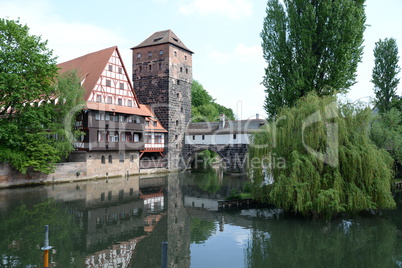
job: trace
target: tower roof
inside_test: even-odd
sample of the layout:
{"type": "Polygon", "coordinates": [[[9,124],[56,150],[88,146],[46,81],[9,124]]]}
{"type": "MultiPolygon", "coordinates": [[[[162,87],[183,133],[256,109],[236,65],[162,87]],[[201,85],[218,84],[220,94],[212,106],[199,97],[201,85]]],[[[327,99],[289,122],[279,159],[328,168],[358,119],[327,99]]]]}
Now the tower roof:
{"type": "Polygon", "coordinates": [[[170,30],[167,30],[156,32],[150,36],[144,41],[138,45],[130,49],[133,49],[152,46],[163,44],[171,44],[178,47],[183,49],[193,54],[194,52],[187,48],[185,44],[181,41],[173,31],[169,29],[170,30]]]}

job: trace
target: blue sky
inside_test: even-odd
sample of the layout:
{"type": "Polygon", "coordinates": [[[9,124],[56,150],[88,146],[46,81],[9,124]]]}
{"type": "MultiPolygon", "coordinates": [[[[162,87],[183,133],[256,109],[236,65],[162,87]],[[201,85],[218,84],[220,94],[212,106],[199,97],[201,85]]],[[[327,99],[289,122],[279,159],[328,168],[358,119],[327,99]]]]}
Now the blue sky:
{"type": "MultiPolygon", "coordinates": [[[[72,0],[68,1],[44,0],[0,0],[0,17],[12,19],[20,18],[21,23],[28,25],[32,34],[39,35],[48,41],[48,47],[52,48],[60,63],[85,54],[116,45],[118,46],[127,69],[131,72],[131,47],[136,46],[154,32],[169,29],[173,30],[189,49],[195,52],[193,56],[193,78],[199,81],[220,104],[233,109],[239,119],[254,118],[256,113],[264,116],[263,102],[265,97],[264,88],[261,84],[265,65],[262,54],[260,34],[265,14],[266,1],[262,0],[128,0],[114,1],[72,0]]],[[[358,100],[368,101],[368,97],[374,95],[373,86],[370,82],[372,69],[374,65],[373,49],[376,41],[389,37],[396,37],[401,56],[402,46],[402,0],[366,0],[367,24],[371,25],[365,32],[365,47],[363,61],[358,68],[358,82],[345,97],[353,101],[358,100]]],[[[402,85],[400,85],[397,93],[402,94],[402,85]]]]}

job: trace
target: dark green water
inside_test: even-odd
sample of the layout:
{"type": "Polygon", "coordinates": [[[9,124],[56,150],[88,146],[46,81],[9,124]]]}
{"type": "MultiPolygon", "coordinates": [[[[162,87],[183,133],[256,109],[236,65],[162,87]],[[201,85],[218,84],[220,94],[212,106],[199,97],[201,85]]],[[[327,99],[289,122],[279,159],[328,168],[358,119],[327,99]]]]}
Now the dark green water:
{"type": "Polygon", "coordinates": [[[182,173],[156,177],[136,177],[38,187],[0,190],[0,267],[43,267],[41,248],[44,242],[44,225],[48,224],[50,229],[49,240],[53,249],[50,254],[52,267],[161,267],[161,243],[168,240],[168,267],[175,267],[366,267],[402,267],[402,198],[397,197],[398,210],[384,212],[379,216],[371,215],[346,219],[338,219],[328,223],[310,221],[284,215],[279,209],[253,208],[218,210],[217,201],[230,193],[232,189],[241,189],[247,178],[222,176],[215,173],[182,173]]]}

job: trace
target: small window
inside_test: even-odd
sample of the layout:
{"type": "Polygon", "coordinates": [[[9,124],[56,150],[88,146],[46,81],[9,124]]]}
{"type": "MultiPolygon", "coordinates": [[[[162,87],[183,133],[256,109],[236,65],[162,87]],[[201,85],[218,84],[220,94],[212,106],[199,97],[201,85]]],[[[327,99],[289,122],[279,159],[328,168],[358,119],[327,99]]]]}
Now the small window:
{"type": "Polygon", "coordinates": [[[233,139],[236,139],[237,138],[236,134],[233,134],[233,139]]]}
{"type": "Polygon", "coordinates": [[[100,120],[100,116],[99,112],[95,112],[95,120],[100,120]]]}
{"type": "Polygon", "coordinates": [[[122,74],[122,68],[120,66],[118,69],[118,73],[121,74],[122,74]]]}
{"type": "Polygon", "coordinates": [[[120,83],[120,89],[123,90],[125,89],[124,84],[125,83],[120,83]]]}
{"type": "Polygon", "coordinates": [[[195,135],[194,136],[193,134],[192,139],[195,140],[195,135]]]}
{"type": "Polygon", "coordinates": [[[112,163],[112,155],[109,155],[108,158],[108,162],[111,163],[112,163]]]}
{"type": "Polygon", "coordinates": [[[152,52],[148,52],[148,57],[152,57],[152,52]]]}
{"type": "Polygon", "coordinates": [[[149,65],[149,71],[153,70],[152,69],[152,65],[149,65]]]}
{"type": "Polygon", "coordinates": [[[105,157],[103,154],[101,157],[101,163],[104,164],[105,164],[105,157]]]}
{"type": "Polygon", "coordinates": [[[142,70],[142,66],[140,66],[139,69],[140,73],[142,70]]]}
{"type": "Polygon", "coordinates": [[[122,102],[123,102],[121,98],[119,98],[118,101],[118,105],[121,106],[122,106],[122,102]]]}
{"type": "Polygon", "coordinates": [[[186,68],[186,74],[188,74],[188,68],[186,68]]]}
{"type": "Polygon", "coordinates": [[[112,65],[108,65],[108,70],[112,72],[113,70],[113,66],[112,65]]]}
{"type": "Polygon", "coordinates": [[[180,85],[180,80],[177,80],[177,85],[180,85]]]}
{"type": "Polygon", "coordinates": [[[124,163],[124,154],[125,153],[121,152],[119,154],[119,161],[120,163],[124,163]]]}
{"type": "Polygon", "coordinates": [[[137,53],[137,59],[140,59],[141,57],[141,53],[137,53]]]}
{"type": "Polygon", "coordinates": [[[100,103],[102,100],[102,96],[100,95],[96,95],[96,102],[100,103]]]}
{"type": "Polygon", "coordinates": [[[109,96],[107,99],[107,102],[108,104],[112,104],[112,97],[109,96]]]}
{"type": "Polygon", "coordinates": [[[127,106],[130,107],[132,107],[132,100],[128,100],[127,102],[127,106]]]}
{"type": "Polygon", "coordinates": [[[182,113],[184,111],[182,106],[180,110],[181,110],[182,113]]]}
{"type": "Polygon", "coordinates": [[[105,199],[105,192],[102,192],[101,195],[101,201],[104,201],[105,199]]]}
{"type": "Polygon", "coordinates": [[[174,51],[174,56],[177,57],[177,51],[174,51]]]}
{"type": "Polygon", "coordinates": [[[187,55],[186,56],[185,54],[184,59],[187,60],[187,55]]]}
{"type": "Polygon", "coordinates": [[[134,134],[134,142],[139,142],[139,134],[134,134]]]}
{"type": "Polygon", "coordinates": [[[175,135],[175,140],[178,140],[178,135],[175,135]]]}
{"type": "Polygon", "coordinates": [[[177,119],[175,122],[176,126],[180,125],[179,124],[179,121],[177,119]]]}
{"type": "Polygon", "coordinates": [[[130,162],[134,162],[134,155],[132,154],[130,154],[130,162]]]}
{"type": "Polygon", "coordinates": [[[202,140],[205,140],[205,135],[202,135],[202,140]]]}
{"type": "Polygon", "coordinates": [[[164,51],[163,53],[163,50],[160,50],[159,53],[159,55],[163,55],[164,51]]]}
{"type": "Polygon", "coordinates": [[[111,200],[112,198],[112,191],[109,191],[108,194],[108,200],[111,200]]]}
{"type": "Polygon", "coordinates": [[[132,187],[131,189],[130,187],[130,196],[132,196],[134,192],[132,187]]]}
{"type": "Polygon", "coordinates": [[[106,86],[111,87],[111,80],[106,80],[106,86]]]}
{"type": "Polygon", "coordinates": [[[180,93],[175,94],[177,95],[177,98],[180,98],[180,93]]]}
{"type": "Polygon", "coordinates": [[[162,65],[163,64],[159,63],[159,70],[162,70],[162,65]]]}
{"type": "Polygon", "coordinates": [[[180,72],[184,71],[183,70],[181,66],[180,68],[180,72]]]}
{"type": "Polygon", "coordinates": [[[154,127],[157,127],[157,121],[154,121],[153,124],[154,127]]]}

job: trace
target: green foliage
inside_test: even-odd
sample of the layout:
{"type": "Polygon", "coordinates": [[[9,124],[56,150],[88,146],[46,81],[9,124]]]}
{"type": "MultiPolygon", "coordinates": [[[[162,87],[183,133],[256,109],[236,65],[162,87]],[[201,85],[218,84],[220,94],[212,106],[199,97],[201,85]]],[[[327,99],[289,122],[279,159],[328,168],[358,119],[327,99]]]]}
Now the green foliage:
{"type": "Polygon", "coordinates": [[[376,116],[373,121],[371,125],[370,137],[373,142],[380,148],[387,150],[398,164],[402,165],[402,112],[392,107],[389,111],[383,113],[376,116]]]}
{"type": "Polygon", "coordinates": [[[390,39],[386,38],[384,41],[380,39],[375,45],[374,52],[375,61],[375,65],[373,69],[372,77],[372,81],[374,85],[374,91],[376,95],[375,103],[381,114],[388,111],[392,108],[392,101],[396,94],[397,87],[399,83],[399,78],[397,78],[398,73],[400,72],[400,68],[398,64],[399,58],[398,53],[398,49],[397,44],[395,39],[391,38],[390,39]]]}
{"type": "Polygon", "coordinates": [[[24,205],[19,206],[1,220],[0,229],[2,236],[2,241],[0,244],[0,250],[3,259],[15,260],[19,267],[28,267],[33,264],[39,267],[43,264],[42,253],[39,247],[43,246],[44,236],[44,226],[49,224],[49,243],[58,252],[52,256],[52,260],[63,265],[63,267],[79,267],[84,264],[79,259],[83,259],[80,252],[76,250],[77,242],[80,238],[80,230],[78,226],[74,224],[73,218],[67,214],[66,210],[61,204],[57,203],[53,200],[49,199],[30,208],[24,205]]]}
{"type": "Polygon", "coordinates": [[[369,209],[374,210],[380,209],[395,208],[395,203],[390,192],[393,173],[391,156],[385,150],[379,149],[370,141],[368,134],[371,112],[369,108],[363,109],[349,104],[337,106],[335,97],[318,97],[315,93],[311,93],[296,102],[295,107],[282,109],[278,115],[278,121],[269,123],[261,132],[255,134],[249,149],[249,159],[252,164],[251,169],[253,180],[253,195],[259,200],[272,203],[285,210],[303,214],[330,218],[342,212],[353,213],[369,209]],[[274,183],[270,185],[264,185],[265,176],[264,167],[268,177],[273,178],[274,183]],[[284,158],[284,165],[276,165],[274,159],[284,158]]]}
{"type": "Polygon", "coordinates": [[[75,72],[67,72],[58,77],[58,70],[55,60],[52,56],[52,52],[46,48],[46,42],[42,42],[39,37],[29,35],[29,27],[20,25],[18,21],[0,19],[0,69],[0,94],[2,98],[0,102],[0,161],[9,163],[22,173],[26,173],[28,168],[48,174],[54,171],[54,165],[73,150],[71,142],[66,135],[66,131],[75,135],[70,122],[65,125],[65,119],[83,99],[83,91],[80,85],[79,80],[75,72]]]}
{"type": "Polygon", "coordinates": [[[351,0],[323,0],[319,1],[303,0],[284,0],[284,5],[278,0],[269,0],[267,6],[263,29],[261,33],[263,53],[267,64],[263,83],[266,88],[265,108],[268,114],[272,116],[276,115],[280,107],[292,107],[299,98],[304,96],[310,91],[314,91],[320,96],[333,95],[340,92],[346,92],[355,82],[357,65],[361,60],[363,45],[363,33],[365,29],[365,23],[364,0],[355,1],[351,0]]]}
{"type": "Polygon", "coordinates": [[[222,185],[219,180],[218,173],[217,175],[217,170],[213,168],[207,168],[202,171],[202,173],[198,174],[194,172],[195,176],[195,182],[198,187],[204,191],[210,193],[215,193],[219,191],[222,186],[222,185]]]}
{"type": "Polygon", "coordinates": [[[225,114],[226,120],[235,120],[234,114],[232,109],[223,106],[215,102],[216,101],[212,97],[197,80],[193,80],[192,87],[192,122],[199,122],[208,121],[206,122],[215,121],[219,121],[220,114],[225,114]]]}
{"type": "Polygon", "coordinates": [[[216,232],[216,226],[214,222],[198,218],[192,217],[190,219],[190,235],[191,243],[201,244],[205,242],[209,237],[213,236],[216,232]]]}

